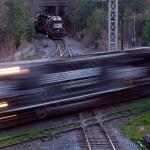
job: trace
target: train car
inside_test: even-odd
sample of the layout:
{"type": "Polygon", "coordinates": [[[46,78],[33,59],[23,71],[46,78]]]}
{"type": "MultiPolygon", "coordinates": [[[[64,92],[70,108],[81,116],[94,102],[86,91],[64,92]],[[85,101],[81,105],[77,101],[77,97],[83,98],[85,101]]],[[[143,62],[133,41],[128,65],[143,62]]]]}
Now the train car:
{"type": "Polygon", "coordinates": [[[10,65],[8,63],[0,65],[0,129],[26,123],[37,120],[41,120],[49,117],[53,117],[74,112],[82,111],[87,109],[96,107],[134,99],[145,96],[149,96],[150,90],[150,50],[146,50],[142,49],[142,51],[133,51],[113,52],[105,54],[101,54],[76,57],[72,59],[68,59],[64,60],[51,62],[47,61],[16,63],[10,65]]]}
{"type": "Polygon", "coordinates": [[[65,32],[65,27],[63,19],[59,16],[52,15],[41,13],[42,14],[38,14],[37,17],[37,21],[35,22],[35,26],[36,30],[43,33],[48,35],[50,37],[54,39],[60,39],[64,37],[66,33],[65,32]]]}

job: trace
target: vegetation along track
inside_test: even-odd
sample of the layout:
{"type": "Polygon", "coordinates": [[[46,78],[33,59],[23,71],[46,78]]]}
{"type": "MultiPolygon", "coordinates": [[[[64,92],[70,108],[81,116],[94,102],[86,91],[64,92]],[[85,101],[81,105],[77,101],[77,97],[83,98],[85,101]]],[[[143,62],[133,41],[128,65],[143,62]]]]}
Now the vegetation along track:
{"type": "Polygon", "coordinates": [[[64,41],[63,39],[59,40],[53,40],[56,46],[56,50],[52,53],[51,53],[49,57],[51,58],[52,57],[56,55],[57,55],[58,58],[62,59],[67,57],[68,59],[68,57],[71,58],[72,57],[72,53],[70,48],[69,47],[64,41]]]}

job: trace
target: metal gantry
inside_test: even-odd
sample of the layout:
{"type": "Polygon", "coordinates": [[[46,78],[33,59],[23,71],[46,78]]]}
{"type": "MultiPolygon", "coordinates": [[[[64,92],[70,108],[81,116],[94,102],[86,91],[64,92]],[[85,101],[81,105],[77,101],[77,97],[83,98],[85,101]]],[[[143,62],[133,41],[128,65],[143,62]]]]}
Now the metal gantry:
{"type": "Polygon", "coordinates": [[[118,49],[118,0],[109,0],[108,9],[109,9],[108,20],[108,50],[111,51],[117,51],[118,49]]]}
{"type": "Polygon", "coordinates": [[[120,0],[90,0],[90,2],[96,1],[97,3],[97,1],[108,2],[108,51],[117,51],[118,49],[118,1],[120,0]]]}

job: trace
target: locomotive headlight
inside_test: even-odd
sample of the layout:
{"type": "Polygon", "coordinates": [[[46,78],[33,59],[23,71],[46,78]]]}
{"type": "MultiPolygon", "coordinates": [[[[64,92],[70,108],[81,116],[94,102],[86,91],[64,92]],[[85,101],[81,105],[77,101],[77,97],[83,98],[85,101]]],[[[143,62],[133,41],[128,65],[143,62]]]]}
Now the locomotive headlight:
{"type": "Polygon", "coordinates": [[[0,102],[0,108],[3,108],[8,107],[8,103],[6,102],[0,102]]]}
{"type": "Polygon", "coordinates": [[[0,69],[0,77],[12,75],[23,74],[25,74],[29,72],[29,70],[27,69],[23,69],[19,67],[13,67],[9,68],[4,68],[0,69]]]}

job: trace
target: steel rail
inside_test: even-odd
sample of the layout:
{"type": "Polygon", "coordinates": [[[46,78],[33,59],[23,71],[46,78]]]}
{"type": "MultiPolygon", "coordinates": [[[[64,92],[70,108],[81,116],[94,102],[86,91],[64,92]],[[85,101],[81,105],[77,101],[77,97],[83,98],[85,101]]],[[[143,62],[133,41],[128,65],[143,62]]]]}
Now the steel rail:
{"type": "MultiPolygon", "coordinates": [[[[65,48],[65,50],[63,51],[62,56],[64,56],[66,53],[68,51],[67,48],[65,48]]],[[[66,47],[66,46],[65,46],[66,47]]]]}
{"type": "Polygon", "coordinates": [[[63,59],[65,54],[68,52],[70,58],[72,58],[71,50],[70,49],[66,43],[65,44],[64,40],[58,40],[60,41],[55,41],[55,43],[57,47],[57,49],[49,56],[51,57],[58,53],[59,53],[59,58],[63,59]],[[64,45],[65,49],[62,51],[61,47],[59,42],[62,41],[60,42],[64,45]]]}
{"type": "Polygon", "coordinates": [[[63,41],[64,40],[56,40],[55,43],[56,44],[59,55],[59,58],[63,59],[63,53],[61,49],[60,42],[64,45],[65,45],[63,41]]]}
{"type": "Polygon", "coordinates": [[[58,45],[59,57],[60,58],[62,59],[63,58],[63,54],[61,50],[59,43],[58,45]]]}
{"type": "Polygon", "coordinates": [[[74,57],[73,56],[70,49],[66,43],[66,48],[69,54],[70,58],[74,57]]]}
{"type": "Polygon", "coordinates": [[[50,55],[49,57],[53,57],[55,54],[59,53],[59,58],[63,58],[63,57],[59,43],[58,42],[57,44],[55,40],[56,48],[57,47],[55,51],[51,54],[50,55]]]}
{"type": "MultiPolygon", "coordinates": [[[[103,130],[103,131],[111,146],[112,150],[116,150],[115,145],[113,143],[113,141],[112,141],[110,136],[108,132],[103,123],[103,122],[100,117],[98,113],[97,115],[97,112],[93,111],[94,117],[95,115],[98,122],[99,127],[103,130]]],[[[89,150],[92,150],[92,148],[90,144],[90,143],[86,130],[86,125],[84,120],[82,116],[82,111],[80,114],[79,112],[81,126],[83,130],[84,136],[85,136],[88,147],[89,150]]]]}
{"type": "Polygon", "coordinates": [[[115,145],[114,145],[112,140],[103,122],[99,115],[95,110],[94,112],[98,121],[98,123],[103,130],[112,148],[112,150],[116,150],[116,149],[115,145]]]}
{"type": "Polygon", "coordinates": [[[84,135],[87,143],[88,147],[89,150],[92,150],[88,137],[87,133],[86,132],[86,126],[84,120],[82,116],[82,113],[79,113],[79,115],[81,126],[83,130],[84,135]]]}
{"type": "Polygon", "coordinates": [[[58,46],[57,49],[49,56],[52,57],[58,52],[59,52],[58,46]]]}
{"type": "MultiPolygon", "coordinates": [[[[68,125],[72,126],[74,124],[80,123],[80,127],[79,125],[78,128],[77,127],[73,128],[72,127],[69,131],[76,130],[76,129],[80,129],[81,127],[81,122],[79,121],[75,122],[73,124],[71,123],[72,124],[67,124],[60,126],[55,127],[55,129],[64,127],[65,126],[70,126],[68,125]]],[[[3,138],[0,139],[0,143],[1,142],[5,140],[10,140],[14,138],[19,137],[23,135],[29,134],[31,133],[23,133],[15,136],[3,138]]],[[[52,132],[54,133],[50,133],[52,138],[51,141],[52,139],[52,150],[54,150],[54,148],[55,148],[53,144],[55,144],[55,141],[53,140],[54,138],[52,137],[56,137],[54,136],[60,133],[58,133],[52,132]]],[[[48,131],[50,130],[53,131],[54,128],[47,128],[43,130],[48,131]]],[[[92,124],[94,125],[98,122],[97,121],[92,124]]],[[[26,141],[31,141],[35,139],[31,139],[32,140],[28,140],[26,141]]],[[[14,144],[13,144],[10,146],[15,145],[17,144],[17,143],[14,144]]],[[[5,146],[2,147],[5,147],[9,146],[9,145],[5,146]]],[[[102,117],[105,116],[105,115],[100,116],[102,117]]],[[[21,143],[23,142],[19,142],[18,145],[20,143],[21,143]]],[[[35,138],[36,139],[39,139],[37,138],[39,137],[35,138]]],[[[112,112],[115,113],[117,112],[112,112]]],[[[115,117],[114,119],[116,119],[115,117]]],[[[68,130],[66,131],[68,132],[68,130]]],[[[107,116],[107,113],[106,115],[107,116]]]]}
{"type": "Polygon", "coordinates": [[[62,40],[60,41],[64,44],[62,45],[65,45],[65,49],[62,54],[63,57],[68,51],[68,53],[70,58],[72,58],[71,50],[70,49],[66,43],[65,44],[64,40],[62,40]]]}

